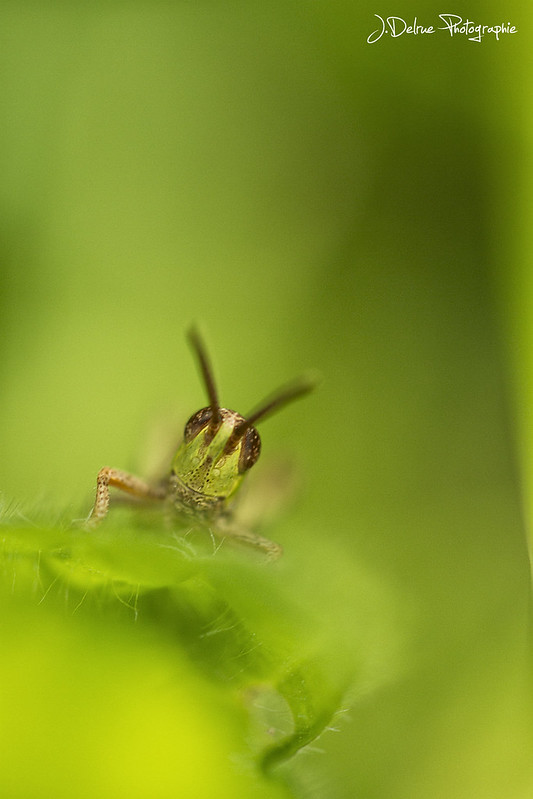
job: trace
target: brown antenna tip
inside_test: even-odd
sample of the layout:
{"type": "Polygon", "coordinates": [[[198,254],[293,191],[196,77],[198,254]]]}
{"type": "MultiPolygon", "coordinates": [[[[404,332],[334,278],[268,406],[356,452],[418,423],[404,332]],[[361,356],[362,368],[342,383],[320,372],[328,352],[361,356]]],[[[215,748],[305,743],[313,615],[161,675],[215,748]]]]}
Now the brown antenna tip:
{"type": "Polygon", "coordinates": [[[199,363],[204,384],[208,395],[212,416],[209,426],[212,428],[217,427],[221,420],[220,409],[212,367],[207,352],[205,344],[196,326],[194,324],[188,331],[187,336],[190,344],[197,357],[199,363]]]}
{"type": "Polygon", "coordinates": [[[242,438],[246,431],[258,421],[267,418],[291,402],[309,393],[315,388],[319,381],[316,376],[308,375],[304,375],[280,388],[264,400],[257,409],[253,410],[247,418],[235,427],[226,448],[230,449],[235,446],[240,438],[242,438]]]}

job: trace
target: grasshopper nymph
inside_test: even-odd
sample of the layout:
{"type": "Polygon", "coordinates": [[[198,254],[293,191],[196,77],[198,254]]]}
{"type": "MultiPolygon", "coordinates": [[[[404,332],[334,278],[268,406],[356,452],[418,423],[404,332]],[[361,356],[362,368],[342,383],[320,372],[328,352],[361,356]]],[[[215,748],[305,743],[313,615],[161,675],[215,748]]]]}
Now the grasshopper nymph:
{"type": "Polygon", "coordinates": [[[115,487],[141,499],[165,502],[179,514],[193,517],[206,525],[218,536],[231,538],[262,550],[271,558],[277,557],[282,553],[279,545],[237,524],[233,512],[233,498],[246,473],[258,460],[261,448],[261,440],[254,425],[293,400],[309,392],[314,386],[314,381],[302,378],[282,388],[268,398],[246,418],[231,410],[220,407],[212,370],[205,346],[197,330],[193,327],[187,335],[198,361],[210,404],[193,414],[185,426],[183,440],[173,460],[170,474],[162,483],[152,485],[122,470],[105,467],[98,473],[95,503],[85,525],[90,528],[97,526],[107,514],[109,505],[109,486],[115,487]]]}

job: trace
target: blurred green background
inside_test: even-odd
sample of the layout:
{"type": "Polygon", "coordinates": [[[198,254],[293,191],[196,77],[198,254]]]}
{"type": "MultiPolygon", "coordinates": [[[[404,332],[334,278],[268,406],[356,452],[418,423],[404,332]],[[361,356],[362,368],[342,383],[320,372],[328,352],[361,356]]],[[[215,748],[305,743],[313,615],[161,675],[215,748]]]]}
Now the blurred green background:
{"type": "MultiPolygon", "coordinates": [[[[295,761],[294,795],[346,799],[525,798],[533,793],[527,639],[530,576],[523,508],[529,509],[533,469],[530,298],[531,113],[523,110],[532,15],[517,4],[472,3],[468,17],[484,25],[510,21],[519,33],[477,43],[443,33],[367,43],[378,12],[434,25],[444,9],[426,1],[390,9],[365,2],[101,2],[3,4],[0,16],[2,82],[0,257],[0,497],[6,514],[17,520],[46,508],[74,517],[89,510],[96,473],[104,464],[142,471],[142,447],[153,422],[165,417],[178,427],[205,399],[183,332],[192,320],[200,321],[212,351],[223,404],[244,413],[279,384],[312,366],[324,377],[317,392],[261,427],[264,456],[292,455],[302,478],[298,501],[272,534],[285,547],[288,575],[307,568],[308,598],[322,584],[325,614],[341,640],[356,636],[358,583],[362,572],[384,591],[379,624],[391,629],[393,657],[378,642],[375,674],[356,694],[347,719],[295,761]]],[[[16,660],[5,663],[7,686],[14,686],[13,718],[25,717],[36,741],[54,732],[32,716],[37,696],[53,692],[44,719],[62,702],[57,746],[36,755],[76,779],[78,756],[66,749],[69,707],[79,693],[97,696],[106,682],[105,662],[115,634],[108,619],[95,651],[80,656],[84,625],[63,631],[53,609],[45,616],[15,605],[5,633],[23,663],[50,658],[49,681],[39,665],[22,680],[16,660]],[[64,693],[64,681],[73,673],[78,681],[64,693]]],[[[230,730],[222,748],[208,722],[213,687],[175,661],[176,680],[202,699],[202,712],[176,701],[171,714],[187,716],[174,744],[190,763],[203,747],[219,790],[198,786],[194,767],[183,783],[153,794],[152,772],[128,787],[131,796],[283,795],[278,784],[248,785],[239,768],[229,772],[227,751],[242,732],[224,702],[216,710],[216,724],[230,730]]],[[[109,753],[129,728],[168,746],[167,715],[156,688],[169,658],[158,654],[154,693],[141,691],[143,704],[109,735],[109,753]]],[[[99,696],[96,716],[122,720],[145,668],[141,659],[110,706],[99,696]]],[[[99,751],[87,795],[120,795],[121,776],[99,751]]],[[[131,664],[131,634],[122,630],[116,658],[131,664]]],[[[88,703],[79,723],[95,725],[88,703]]],[[[14,780],[8,796],[27,796],[14,780]]]]}

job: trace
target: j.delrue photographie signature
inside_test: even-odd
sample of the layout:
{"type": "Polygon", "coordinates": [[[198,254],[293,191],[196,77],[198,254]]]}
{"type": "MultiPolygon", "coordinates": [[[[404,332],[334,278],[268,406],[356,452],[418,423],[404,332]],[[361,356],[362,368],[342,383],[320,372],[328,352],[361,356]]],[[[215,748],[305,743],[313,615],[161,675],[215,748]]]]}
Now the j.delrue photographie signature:
{"type": "Polygon", "coordinates": [[[498,24],[490,25],[478,24],[467,18],[466,19],[454,14],[439,14],[439,21],[443,25],[420,25],[415,15],[412,23],[396,16],[382,17],[378,14],[374,14],[381,24],[366,38],[369,44],[379,41],[385,34],[389,34],[391,38],[398,38],[404,34],[419,35],[429,35],[434,34],[438,31],[447,31],[451,37],[463,35],[471,41],[481,42],[487,34],[499,41],[501,36],[505,34],[513,34],[517,32],[517,28],[509,22],[502,22],[498,24]]]}

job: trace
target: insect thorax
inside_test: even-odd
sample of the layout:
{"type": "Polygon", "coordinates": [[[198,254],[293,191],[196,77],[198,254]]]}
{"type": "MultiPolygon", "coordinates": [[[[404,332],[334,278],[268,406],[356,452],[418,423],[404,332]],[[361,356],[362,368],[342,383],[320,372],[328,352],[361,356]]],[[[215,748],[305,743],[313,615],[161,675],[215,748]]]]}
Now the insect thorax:
{"type": "Polygon", "coordinates": [[[227,501],[225,497],[209,496],[197,492],[185,485],[175,473],[172,473],[169,478],[169,498],[177,512],[205,519],[210,519],[219,515],[225,508],[227,501]]]}

